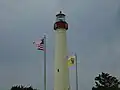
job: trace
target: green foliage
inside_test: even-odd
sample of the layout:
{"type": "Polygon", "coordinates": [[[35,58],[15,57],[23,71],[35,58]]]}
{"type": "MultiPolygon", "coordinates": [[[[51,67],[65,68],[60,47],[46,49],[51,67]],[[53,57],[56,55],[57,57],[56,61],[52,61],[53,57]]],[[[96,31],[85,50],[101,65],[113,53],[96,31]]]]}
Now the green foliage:
{"type": "Polygon", "coordinates": [[[120,90],[119,85],[120,85],[120,81],[115,77],[114,77],[107,73],[103,73],[102,71],[102,73],[98,75],[95,79],[95,87],[92,88],[92,90],[120,90]]]}
{"type": "Polygon", "coordinates": [[[38,89],[33,89],[32,86],[26,87],[22,85],[18,85],[14,86],[11,86],[13,87],[9,90],[36,90],[38,89]]]}

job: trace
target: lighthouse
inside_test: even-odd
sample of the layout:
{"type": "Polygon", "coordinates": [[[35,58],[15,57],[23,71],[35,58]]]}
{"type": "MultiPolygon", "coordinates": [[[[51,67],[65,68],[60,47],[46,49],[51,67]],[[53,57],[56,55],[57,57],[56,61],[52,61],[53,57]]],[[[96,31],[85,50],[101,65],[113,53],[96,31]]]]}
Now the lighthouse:
{"type": "Polygon", "coordinates": [[[54,90],[69,90],[69,73],[68,69],[67,56],[67,45],[66,32],[68,29],[68,25],[65,19],[65,14],[61,13],[63,12],[61,10],[56,16],[56,22],[54,24],[55,40],[55,52],[54,56],[55,54],[54,67],[54,90]]]}

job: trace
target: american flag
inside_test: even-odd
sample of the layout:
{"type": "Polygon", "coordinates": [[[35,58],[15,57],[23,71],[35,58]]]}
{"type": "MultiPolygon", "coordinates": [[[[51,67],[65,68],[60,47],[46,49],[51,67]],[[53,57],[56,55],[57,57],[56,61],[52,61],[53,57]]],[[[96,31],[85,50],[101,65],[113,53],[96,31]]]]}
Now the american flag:
{"type": "Polygon", "coordinates": [[[39,50],[44,50],[44,38],[39,41],[33,41],[33,44],[35,44],[38,51],[39,50]]]}

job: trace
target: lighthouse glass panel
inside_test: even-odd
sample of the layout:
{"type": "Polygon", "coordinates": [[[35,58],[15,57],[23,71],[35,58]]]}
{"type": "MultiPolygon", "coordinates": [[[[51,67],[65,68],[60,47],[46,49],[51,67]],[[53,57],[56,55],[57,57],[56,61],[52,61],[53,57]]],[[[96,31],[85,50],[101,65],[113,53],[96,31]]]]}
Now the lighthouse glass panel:
{"type": "Polygon", "coordinates": [[[61,15],[59,15],[58,17],[57,15],[56,21],[65,21],[65,16],[61,15]]]}

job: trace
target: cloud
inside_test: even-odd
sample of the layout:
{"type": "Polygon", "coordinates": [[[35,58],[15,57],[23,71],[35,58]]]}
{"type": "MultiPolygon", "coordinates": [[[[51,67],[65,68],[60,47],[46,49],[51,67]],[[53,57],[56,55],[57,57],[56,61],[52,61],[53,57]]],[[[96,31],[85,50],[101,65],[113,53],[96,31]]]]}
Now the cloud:
{"type": "MultiPolygon", "coordinates": [[[[38,88],[43,89],[43,52],[36,51],[34,45],[32,45],[32,41],[42,37],[43,33],[47,33],[48,38],[47,39],[47,74],[47,82],[48,88],[53,89],[53,75],[54,62],[53,64],[54,56],[54,39],[53,25],[55,21],[55,13],[62,9],[65,14],[67,15],[66,19],[69,25],[69,30],[67,31],[68,43],[68,49],[69,53],[74,52],[78,53],[78,61],[80,62],[78,66],[79,74],[79,88],[83,90],[86,89],[86,90],[91,89],[94,82],[94,77],[99,73],[103,71],[108,72],[114,75],[119,76],[119,56],[120,52],[119,48],[120,44],[119,42],[120,26],[119,18],[120,20],[119,9],[120,4],[119,0],[105,0],[107,1],[101,0],[97,1],[93,0],[54,0],[46,1],[48,0],[19,0],[21,1],[13,0],[12,1],[6,0],[0,0],[0,43],[0,68],[1,74],[0,79],[5,82],[0,82],[0,87],[5,88],[5,89],[10,88],[13,84],[18,83],[29,84],[29,83],[38,88]]],[[[71,84],[73,89],[75,89],[75,71],[73,70],[70,74],[70,78],[71,84]]]]}

